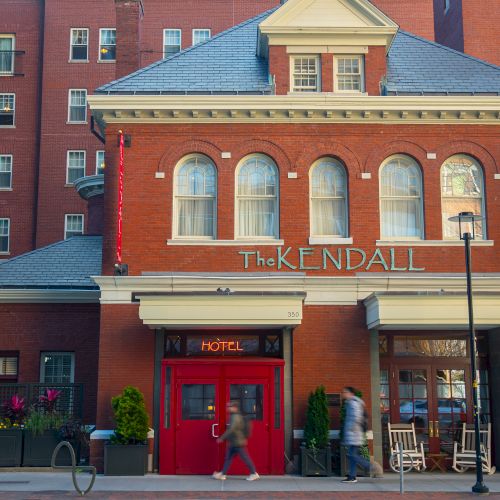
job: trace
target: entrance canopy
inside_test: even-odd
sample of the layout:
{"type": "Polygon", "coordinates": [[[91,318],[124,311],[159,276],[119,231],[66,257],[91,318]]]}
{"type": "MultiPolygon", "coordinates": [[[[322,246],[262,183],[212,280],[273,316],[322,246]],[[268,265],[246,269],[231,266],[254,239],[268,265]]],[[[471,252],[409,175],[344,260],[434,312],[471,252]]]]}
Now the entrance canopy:
{"type": "Polygon", "coordinates": [[[143,322],[151,328],[194,328],[211,326],[224,327],[246,327],[257,328],[294,326],[301,324],[302,316],[302,304],[305,297],[305,293],[295,292],[232,292],[228,289],[219,289],[219,292],[177,293],[137,293],[133,298],[140,302],[139,315],[143,322]]]}
{"type": "MultiPolygon", "coordinates": [[[[427,329],[438,330],[440,329],[468,329],[468,311],[466,294],[458,293],[422,292],[418,293],[408,292],[377,292],[372,294],[364,300],[368,328],[385,330],[398,329],[427,329]]],[[[473,295],[474,322],[476,329],[488,329],[500,327],[500,293],[483,293],[473,295]]]]}

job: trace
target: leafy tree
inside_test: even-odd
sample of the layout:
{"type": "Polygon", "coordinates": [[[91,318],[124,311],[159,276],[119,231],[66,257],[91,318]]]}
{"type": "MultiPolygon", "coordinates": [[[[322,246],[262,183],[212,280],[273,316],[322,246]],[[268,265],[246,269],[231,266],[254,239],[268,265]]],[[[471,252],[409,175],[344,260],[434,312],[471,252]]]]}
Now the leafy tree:
{"type": "Polygon", "coordinates": [[[115,434],[111,437],[111,441],[116,444],[143,444],[147,437],[149,429],[149,418],[145,407],[144,396],[136,387],[128,386],[123,389],[123,394],[113,397],[111,402],[114,414],[116,425],[115,434]]]}
{"type": "Polygon", "coordinates": [[[329,443],[329,433],[330,421],[327,400],[324,386],[318,386],[316,390],[309,395],[304,432],[306,447],[310,449],[319,449],[328,447],[329,443]]]}

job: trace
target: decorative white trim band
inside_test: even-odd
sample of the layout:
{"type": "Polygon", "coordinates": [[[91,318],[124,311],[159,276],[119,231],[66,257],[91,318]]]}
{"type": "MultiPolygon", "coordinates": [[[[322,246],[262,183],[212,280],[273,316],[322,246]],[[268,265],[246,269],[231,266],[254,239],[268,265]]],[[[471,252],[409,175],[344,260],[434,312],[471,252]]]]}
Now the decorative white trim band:
{"type": "Polygon", "coordinates": [[[246,246],[283,246],[285,241],[281,239],[277,240],[273,239],[265,240],[252,239],[246,240],[214,240],[210,239],[206,240],[190,239],[167,239],[167,245],[178,246],[239,246],[237,247],[246,246]]]}
{"type": "MultiPolygon", "coordinates": [[[[376,246],[380,246],[382,247],[387,246],[391,247],[406,246],[428,246],[451,247],[460,247],[465,245],[462,240],[456,239],[458,240],[376,240],[376,246]]],[[[494,246],[494,240],[471,240],[471,246],[486,247],[490,246],[494,246]]]]}

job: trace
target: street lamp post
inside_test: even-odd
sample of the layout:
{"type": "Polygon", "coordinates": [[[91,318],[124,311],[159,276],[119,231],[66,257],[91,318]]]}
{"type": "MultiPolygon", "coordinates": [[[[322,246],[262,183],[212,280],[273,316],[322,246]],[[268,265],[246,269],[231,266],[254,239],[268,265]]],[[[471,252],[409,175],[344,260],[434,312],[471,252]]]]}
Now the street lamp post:
{"type": "Polygon", "coordinates": [[[473,405],[473,412],[475,436],[476,466],[476,483],[472,488],[472,492],[481,494],[485,494],[490,491],[483,481],[483,475],[481,453],[480,426],[479,416],[478,393],[478,383],[476,351],[476,340],[474,326],[471,275],[471,250],[470,243],[475,237],[475,222],[482,220],[484,218],[471,212],[462,212],[457,216],[447,219],[450,221],[459,223],[459,227],[460,239],[464,240],[465,248],[466,274],[469,327],[469,335],[472,385],[473,405]]]}

